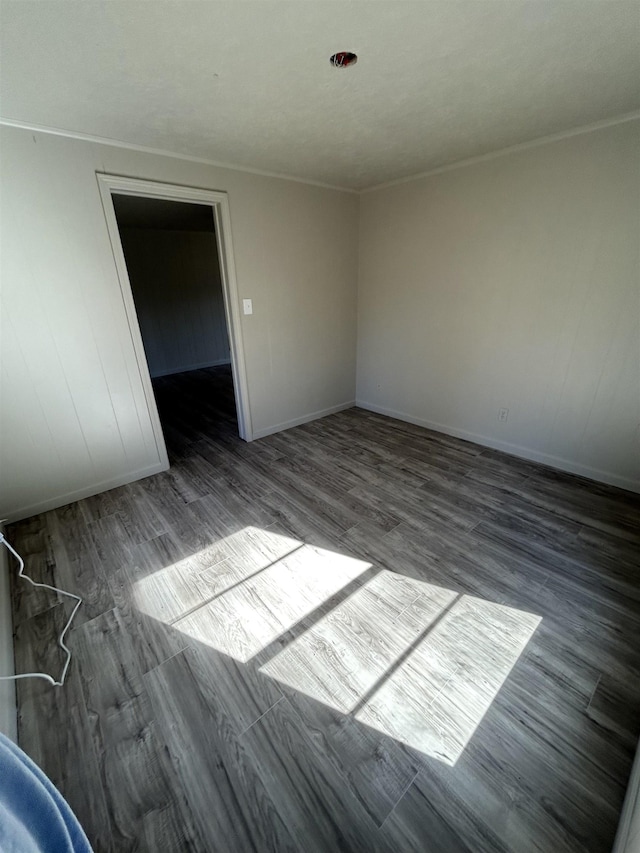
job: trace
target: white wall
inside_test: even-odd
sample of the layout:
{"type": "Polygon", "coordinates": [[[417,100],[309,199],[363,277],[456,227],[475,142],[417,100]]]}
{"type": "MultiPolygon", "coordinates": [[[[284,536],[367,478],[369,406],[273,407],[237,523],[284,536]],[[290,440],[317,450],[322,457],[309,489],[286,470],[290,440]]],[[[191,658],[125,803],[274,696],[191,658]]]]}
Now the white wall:
{"type": "Polygon", "coordinates": [[[640,853],[640,744],[639,742],[636,752],[621,813],[616,837],[612,853],[640,853]]]}
{"type": "Polygon", "coordinates": [[[640,488],[640,393],[639,158],[640,123],[633,121],[362,195],[361,199],[357,400],[358,404],[627,488],[640,488]],[[497,409],[509,408],[508,422],[497,422],[497,409]]]}
{"type": "Polygon", "coordinates": [[[231,362],[215,233],[198,231],[169,230],[152,228],[121,228],[120,233],[151,377],[231,362]]]}
{"type": "Polygon", "coordinates": [[[357,197],[352,194],[147,153],[3,126],[0,130],[2,282],[2,396],[0,456],[0,514],[13,520],[158,470],[159,461],[128,327],[95,175],[98,171],[228,192],[239,294],[253,299],[254,315],[242,317],[254,434],[264,434],[283,425],[347,404],[354,400],[357,261],[357,197]]]}
{"type": "MultiPolygon", "coordinates": [[[[638,123],[630,122],[361,196],[358,367],[359,403],[623,486],[637,487],[639,444],[638,123]],[[501,405],[511,409],[506,425],[495,419],[501,405]]],[[[99,171],[229,192],[239,296],[253,298],[254,315],[242,316],[253,427],[257,436],[348,404],[354,397],[358,198],[352,194],[121,148],[2,126],[0,130],[2,283],[0,455],[0,515],[16,519],[158,470],[159,462],[125,314],[94,172],[99,171]]]]}
{"type": "MultiPolygon", "coordinates": [[[[15,563],[9,567],[8,553],[4,545],[0,545],[0,676],[13,675],[15,671],[11,605],[10,600],[10,592],[9,571],[15,568],[15,563]]],[[[17,722],[15,681],[0,681],[0,731],[17,743],[17,722]]],[[[2,524],[0,526],[0,532],[4,532],[2,524]]]]}

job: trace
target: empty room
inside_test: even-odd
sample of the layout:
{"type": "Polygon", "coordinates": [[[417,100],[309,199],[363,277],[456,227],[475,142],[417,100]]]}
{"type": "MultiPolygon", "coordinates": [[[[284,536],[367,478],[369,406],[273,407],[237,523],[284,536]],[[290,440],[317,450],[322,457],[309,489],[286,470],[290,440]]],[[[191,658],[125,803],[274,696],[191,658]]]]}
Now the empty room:
{"type": "Polygon", "coordinates": [[[460,0],[329,2],[310,0],[0,0],[0,378],[0,851],[102,853],[640,853],[640,4],[634,0],[460,0]]]}

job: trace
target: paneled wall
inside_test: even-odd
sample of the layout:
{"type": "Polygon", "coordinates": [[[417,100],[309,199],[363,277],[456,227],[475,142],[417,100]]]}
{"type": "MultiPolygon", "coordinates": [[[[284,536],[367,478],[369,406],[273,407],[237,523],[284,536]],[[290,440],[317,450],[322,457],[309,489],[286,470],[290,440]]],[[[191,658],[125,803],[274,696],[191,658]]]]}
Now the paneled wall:
{"type": "Polygon", "coordinates": [[[635,121],[577,136],[365,194],[361,196],[357,399],[364,406],[623,487],[640,489],[640,273],[638,252],[640,229],[640,122],[635,121]],[[508,409],[507,421],[497,419],[501,408],[508,409]]]}
{"type": "MultiPolygon", "coordinates": [[[[9,573],[17,571],[17,564],[9,554],[4,545],[0,545],[0,676],[11,675],[15,672],[9,573]]],[[[0,732],[17,742],[16,688],[14,680],[0,681],[0,732]]],[[[0,531],[4,532],[1,524],[0,531]]]]}
{"type": "Polygon", "coordinates": [[[230,362],[230,353],[215,233],[211,232],[137,228],[121,228],[120,233],[151,376],[160,376],[230,362]]]}
{"type": "Polygon", "coordinates": [[[253,435],[260,435],[352,403],[355,391],[358,196],[349,193],[197,163],[181,159],[3,126],[0,130],[2,283],[0,454],[0,516],[16,519],[152,473],[161,467],[128,324],[96,178],[96,171],[228,192],[239,296],[253,299],[254,315],[242,317],[253,435]]]}
{"type": "Polygon", "coordinates": [[[640,122],[629,122],[360,196],[360,268],[358,284],[358,198],[352,194],[121,148],[6,127],[0,129],[2,228],[2,403],[0,417],[0,515],[15,519],[157,471],[161,464],[150,423],[97,186],[96,171],[225,191],[229,197],[239,297],[253,299],[254,315],[242,316],[253,434],[257,437],[350,404],[355,395],[356,313],[358,309],[358,400],[363,405],[627,488],[640,488],[640,331],[638,163],[640,122]],[[500,408],[508,409],[507,421],[497,420],[500,408]]]}

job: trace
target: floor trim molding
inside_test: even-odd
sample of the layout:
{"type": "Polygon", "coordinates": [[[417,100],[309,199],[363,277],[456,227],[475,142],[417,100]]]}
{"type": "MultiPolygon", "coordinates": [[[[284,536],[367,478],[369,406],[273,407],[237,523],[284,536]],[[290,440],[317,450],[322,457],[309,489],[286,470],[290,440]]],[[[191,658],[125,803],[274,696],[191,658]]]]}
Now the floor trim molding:
{"type": "Polygon", "coordinates": [[[340,404],[310,413],[304,415],[269,427],[254,431],[253,436],[253,440],[258,439],[305,423],[354,407],[356,403],[354,399],[340,404]]]}
{"type": "Polygon", "coordinates": [[[632,768],[615,841],[612,853],[633,853],[633,849],[630,845],[635,841],[639,844],[636,849],[640,849],[640,833],[640,817],[640,741],[632,768]]]}
{"type": "Polygon", "coordinates": [[[169,466],[161,462],[157,462],[150,466],[120,475],[113,478],[86,486],[80,489],[58,495],[36,504],[29,505],[7,513],[8,522],[12,523],[56,508],[133,482],[140,479],[168,470],[169,466]]]}
{"type": "MultiPolygon", "coordinates": [[[[13,567],[9,565],[8,552],[4,546],[0,546],[0,676],[11,676],[15,674],[12,615],[9,576],[9,572],[13,567]]],[[[15,681],[8,680],[0,682],[0,732],[17,743],[17,705],[15,681]]],[[[4,524],[0,523],[0,532],[4,532],[4,524]]],[[[18,564],[14,561],[14,567],[18,564]]]]}
{"type": "Polygon", "coordinates": [[[357,407],[442,433],[454,437],[470,441],[476,444],[501,451],[517,457],[543,464],[553,468],[640,494],[640,482],[605,471],[558,457],[526,447],[424,419],[362,400],[356,400],[357,407]]]}

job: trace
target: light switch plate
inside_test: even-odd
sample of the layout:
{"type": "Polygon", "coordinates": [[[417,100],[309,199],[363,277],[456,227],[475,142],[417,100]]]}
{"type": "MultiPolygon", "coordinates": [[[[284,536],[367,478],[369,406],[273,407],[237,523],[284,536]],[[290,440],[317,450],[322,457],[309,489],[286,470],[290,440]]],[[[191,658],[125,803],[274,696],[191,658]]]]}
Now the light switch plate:
{"type": "Polygon", "coordinates": [[[243,311],[245,315],[250,315],[253,313],[252,304],[252,300],[250,299],[243,299],[243,311]]]}

